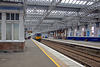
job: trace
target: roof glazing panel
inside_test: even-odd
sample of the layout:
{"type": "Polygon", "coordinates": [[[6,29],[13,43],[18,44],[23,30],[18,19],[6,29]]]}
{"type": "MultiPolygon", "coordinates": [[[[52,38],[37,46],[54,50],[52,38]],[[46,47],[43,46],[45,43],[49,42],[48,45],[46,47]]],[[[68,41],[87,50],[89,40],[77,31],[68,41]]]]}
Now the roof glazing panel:
{"type": "Polygon", "coordinates": [[[43,1],[48,2],[52,2],[52,0],[26,0],[29,1],[41,1],[42,2],[43,1]]]}
{"type": "Polygon", "coordinates": [[[90,1],[82,0],[62,0],[61,4],[62,3],[71,4],[72,5],[73,4],[74,5],[90,5],[94,3],[95,2],[90,1]],[[89,3],[91,4],[88,4],[88,1],[89,3]],[[86,4],[86,3],[87,3],[87,4],[86,4]]]}

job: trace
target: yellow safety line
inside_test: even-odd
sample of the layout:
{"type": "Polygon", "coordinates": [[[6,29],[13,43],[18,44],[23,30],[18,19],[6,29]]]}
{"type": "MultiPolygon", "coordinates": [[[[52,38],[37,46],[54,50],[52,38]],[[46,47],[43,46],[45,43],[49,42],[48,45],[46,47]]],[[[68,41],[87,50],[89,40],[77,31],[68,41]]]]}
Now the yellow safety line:
{"type": "Polygon", "coordinates": [[[56,67],[60,67],[60,65],[55,62],[44,50],[32,39],[31,40],[43,51],[49,58],[50,59],[58,66],[56,67]]]}

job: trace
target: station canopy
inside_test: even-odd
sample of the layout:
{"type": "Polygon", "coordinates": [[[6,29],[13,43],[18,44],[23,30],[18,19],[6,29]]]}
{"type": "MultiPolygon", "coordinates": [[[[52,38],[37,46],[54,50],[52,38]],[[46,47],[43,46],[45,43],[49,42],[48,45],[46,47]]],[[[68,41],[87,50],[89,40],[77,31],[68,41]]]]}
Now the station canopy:
{"type": "Polygon", "coordinates": [[[100,1],[98,0],[8,0],[11,1],[16,1],[16,2],[20,1],[24,2],[25,10],[25,22],[24,24],[25,28],[29,29],[30,28],[31,28],[33,32],[45,32],[61,29],[72,27],[88,24],[95,23],[100,21],[100,1]]]}

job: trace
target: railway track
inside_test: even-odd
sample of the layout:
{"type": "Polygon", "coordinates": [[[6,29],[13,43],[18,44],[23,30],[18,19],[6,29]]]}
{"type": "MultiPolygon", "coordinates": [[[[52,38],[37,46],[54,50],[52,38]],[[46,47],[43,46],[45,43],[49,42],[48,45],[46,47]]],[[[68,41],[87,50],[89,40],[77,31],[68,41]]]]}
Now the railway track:
{"type": "MultiPolygon", "coordinates": [[[[41,41],[44,44],[56,50],[57,51],[75,60],[76,61],[86,66],[86,67],[100,67],[100,54],[97,54],[97,53],[92,53],[91,51],[89,51],[89,49],[85,50],[80,48],[80,47],[77,46],[68,46],[69,45],[63,44],[63,43],[56,43],[57,42],[49,41],[49,40],[43,40],[41,41]],[[89,53],[88,52],[89,52],[89,53]]],[[[85,48],[86,49],[86,48],[85,48]]]]}

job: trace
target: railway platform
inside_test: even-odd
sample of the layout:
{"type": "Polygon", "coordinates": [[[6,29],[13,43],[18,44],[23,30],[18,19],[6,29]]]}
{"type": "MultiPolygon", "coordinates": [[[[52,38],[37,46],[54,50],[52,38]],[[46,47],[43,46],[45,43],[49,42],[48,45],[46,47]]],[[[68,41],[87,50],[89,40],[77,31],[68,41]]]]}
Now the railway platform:
{"type": "Polygon", "coordinates": [[[67,57],[52,49],[39,42],[35,40],[31,39],[32,40],[26,40],[25,44],[26,42],[26,44],[24,52],[14,52],[4,53],[0,52],[0,67],[84,67],[84,66],[74,61],[67,57]]]}
{"type": "Polygon", "coordinates": [[[86,47],[93,48],[100,49],[100,42],[88,42],[82,41],[70,40],[59,39],[47,38],[41,38],[43,39],[52,41],[64,43],[77,45],[86,47]]]}
{"type": "Polygon", "coordinates": [[[27,40],[26,43],[26,48],[24,52],[20,52],[16,53],[18,52],[12,53],[3,53],[1,54],[0,52],[0,67],[57,67],[43,52],[34,44],[35,43],[30,40],[27,40]]]}

